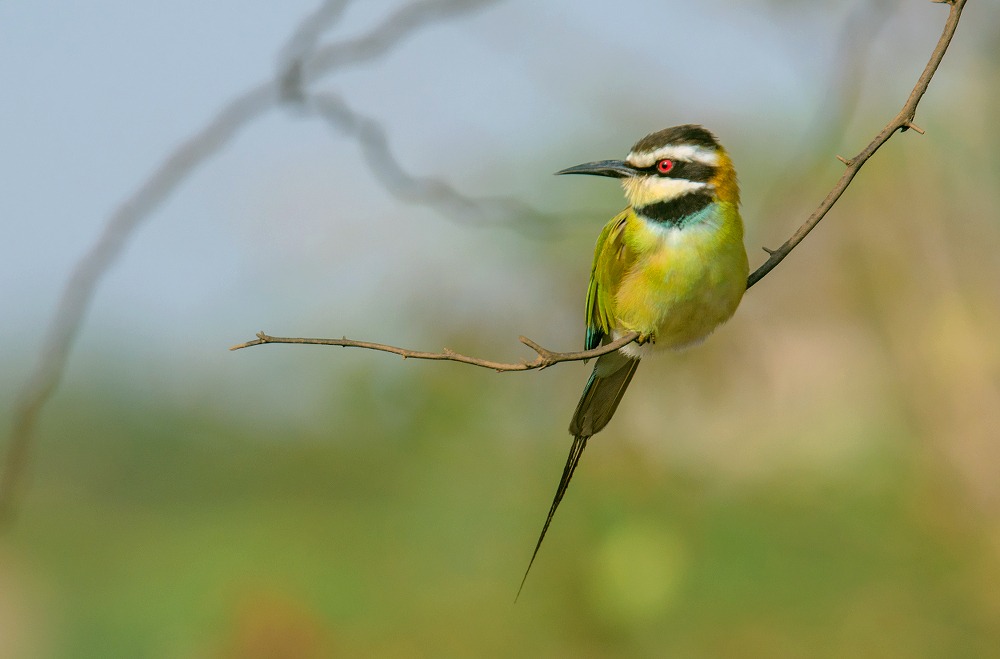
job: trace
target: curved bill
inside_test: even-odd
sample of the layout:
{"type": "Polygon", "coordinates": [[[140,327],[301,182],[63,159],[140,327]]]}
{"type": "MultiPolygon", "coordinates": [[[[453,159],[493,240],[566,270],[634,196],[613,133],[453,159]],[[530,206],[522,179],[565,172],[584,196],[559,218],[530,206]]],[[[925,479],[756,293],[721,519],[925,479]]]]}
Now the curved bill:
{"type": "Polygon", "coordinates": [[[618,178],[627,178],[637,175],[637,170],[623,161],[617,160],[605,160],[578,165],[561,170],[555,173],[556,175],[573,174],[581,174],[602,176],[618,178]]]}

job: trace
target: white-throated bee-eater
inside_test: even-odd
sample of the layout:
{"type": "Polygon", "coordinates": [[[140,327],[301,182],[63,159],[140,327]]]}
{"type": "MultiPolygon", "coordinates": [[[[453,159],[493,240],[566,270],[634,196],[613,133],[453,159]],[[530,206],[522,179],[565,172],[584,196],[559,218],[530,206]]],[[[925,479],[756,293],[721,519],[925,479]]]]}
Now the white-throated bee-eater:
{"type": "Polygon", "coordinates": [[[733,315],[746,289],[748,271],[736,173],[730,157],[711,132],[698,125],[680,125],[651,134],[638,141],[624,159],[593,162],[564,169],[556,174],[587,174],[621,179],[629,206],[605,226],[597,241],[586,301],[586,349],[592,349],[633,331],[640,334],[638,341],[598,358],[569,425],[573,443],[557,490],[530,561],[529,571],[590,437],[602,430],[612,417],[642,357],[649,349],[678,349],[699,342],[733,315]]]}

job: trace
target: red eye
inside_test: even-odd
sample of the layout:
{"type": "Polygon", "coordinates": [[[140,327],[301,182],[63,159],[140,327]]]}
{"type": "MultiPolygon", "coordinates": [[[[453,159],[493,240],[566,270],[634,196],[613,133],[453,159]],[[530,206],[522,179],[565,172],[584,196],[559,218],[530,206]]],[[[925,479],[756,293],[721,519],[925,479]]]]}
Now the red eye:
{"type": "Polygon", "coordinates": [[[668,173],[672,170],[674,166],[674,162],[669,159],[664,159],[659,161],[656,166],[658,171],[662,174],[668,173]]]}

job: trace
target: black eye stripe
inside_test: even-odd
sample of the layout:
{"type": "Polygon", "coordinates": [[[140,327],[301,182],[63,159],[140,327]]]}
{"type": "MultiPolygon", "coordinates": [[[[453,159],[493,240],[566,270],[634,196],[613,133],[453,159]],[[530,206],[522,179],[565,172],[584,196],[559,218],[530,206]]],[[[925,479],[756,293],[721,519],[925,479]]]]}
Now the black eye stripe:
{"type": "Polygon", "coordinates": [[[707,182],[716,174],[716,167],[709,165],[697,162],[681,160],[673,160],[674,166],[669,172],[665,173],[660,172],[657,168],[658,161],[649,167],[641,168],[641,171],[647,172],[652,175],[684,179],[699,182],[707,182]]]}

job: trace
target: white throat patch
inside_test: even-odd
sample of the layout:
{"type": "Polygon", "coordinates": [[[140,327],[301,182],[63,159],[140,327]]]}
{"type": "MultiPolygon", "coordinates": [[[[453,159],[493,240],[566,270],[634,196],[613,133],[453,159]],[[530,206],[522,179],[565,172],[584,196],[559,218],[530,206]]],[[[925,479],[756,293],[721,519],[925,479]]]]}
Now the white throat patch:
{"type": "Polygon", "coordinates": [[[622,184],[630,204],[635,207],[642,207],[653,203],[672,200],[688,193],[709,188],[709,184],[705,182],[697,182],[684,179],[652,176],[641,176],[623,179],[622,184]]]}

